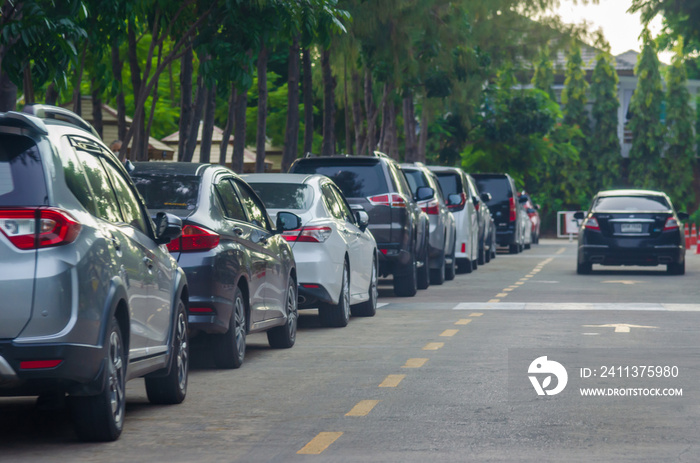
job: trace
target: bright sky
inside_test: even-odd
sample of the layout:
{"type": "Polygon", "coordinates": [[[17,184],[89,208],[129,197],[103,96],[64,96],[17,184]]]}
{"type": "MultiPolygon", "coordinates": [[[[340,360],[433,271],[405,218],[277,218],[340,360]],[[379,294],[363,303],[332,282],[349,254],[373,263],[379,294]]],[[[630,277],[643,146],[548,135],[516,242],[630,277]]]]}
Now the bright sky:
{"type": "MultiPolygon", "coordinates": [[[[578,5],[574,5],[572,0],[561,0],[561,7],[556,11],[564,22],[579,24],[585,20],[591,25],[590,30],[595,31],[601,27],[606,38],[610,42],[612,55],[617,55],[629,50],[641,51],[641,45],[639,38],[642,28],[639,14],[626,13],[632,2],[631,0],[600,0],[598,5],[581,5],[579,0],[578,5]]],[[[661,18],[657,17],[650,25],[652,35],[656,35],[661,28],[661,18]]],[[[671,53],[661,53],[659,57],[662,62],[670,63],[671,53]]]]}

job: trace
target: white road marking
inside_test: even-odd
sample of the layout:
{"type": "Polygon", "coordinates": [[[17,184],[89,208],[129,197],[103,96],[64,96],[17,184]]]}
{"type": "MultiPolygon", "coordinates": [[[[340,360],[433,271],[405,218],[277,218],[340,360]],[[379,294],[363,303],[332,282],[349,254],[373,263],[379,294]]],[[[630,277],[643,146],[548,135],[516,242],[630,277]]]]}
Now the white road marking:
{"type": "Polygon", "coordinates": [[[379,308],[383,307],[387,305],[389,305],[389,303],[377,303],[377,308],[379,308]]]}
{"type": "Polygon", "coordinates": [[[460,303],[453,307],[453,310],[466,310],[471,311],[494,310],[517,310],[540,311],[653,311],[700,312],[700,304],[679,304],[657,303],[544,303],[515,303],[509,302],[489,303],[480,302],[476,303],[460,303]]]}
{"type": "Polygon", "coordinates": [[[629,333],[631,330],[631,328],[639,328],[648,329],[659,328],[654,326],[648,326],[625,324],[605,324],[601,325],[581,325],[585,327],[610,328],[614,328],[614,333],[629,333]]]}

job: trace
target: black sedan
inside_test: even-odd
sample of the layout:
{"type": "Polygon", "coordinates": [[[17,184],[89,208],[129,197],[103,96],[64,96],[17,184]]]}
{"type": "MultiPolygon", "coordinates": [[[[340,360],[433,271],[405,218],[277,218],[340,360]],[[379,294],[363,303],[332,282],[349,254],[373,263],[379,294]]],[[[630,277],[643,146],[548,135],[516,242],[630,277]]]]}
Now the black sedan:
{"type": "Polygon", "coordinates": [[[590,210],[586,213],[579,211],[574,217],[583,221],[578,237],[577,274],[589,274],[592,270],[592,264],[611,265],[629,265],[648,266],[667,265],[668,274],[681,275],[685,273],[685,250],[680,221],[688,219],[688,214],[683,212],[676,213],[668,196],[664,192],[645,190],[611,190],[599,192],[594,198],[590,210]]]}
{"type": "Polygon", "coordinates": [[[168,248],[185,272],[189,282],[189,325],[194,335],[202,332],[214,336],[214,361],[221,368],[238,368],[244,360],[247,333],[266,331],[271,347],[286,348],[294,346],[297,327],[297,280],[296,267],[291,248],[280,233],[301,227],[300,217],[288,212],[278,212],[276,228],[273,226],[263,203],[250,186],[226,167],[205,164],[149,162],[136,164],[130,173],[150,212],[166,211],[179,216],[183,220],[182,236],[168,244],[168,248]]]}

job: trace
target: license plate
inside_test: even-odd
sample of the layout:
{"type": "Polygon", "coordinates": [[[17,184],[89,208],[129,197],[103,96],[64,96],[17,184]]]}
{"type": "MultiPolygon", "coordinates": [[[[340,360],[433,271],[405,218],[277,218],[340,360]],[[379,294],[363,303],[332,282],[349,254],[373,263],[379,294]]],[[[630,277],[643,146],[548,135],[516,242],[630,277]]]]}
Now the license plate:
{"type": "Polygon", "coordinates": [[[621,224],[621,232],[624,233],[641,233],[642,231],[642,224],[634,223],[631,223],[627,224],[621,224]]]}

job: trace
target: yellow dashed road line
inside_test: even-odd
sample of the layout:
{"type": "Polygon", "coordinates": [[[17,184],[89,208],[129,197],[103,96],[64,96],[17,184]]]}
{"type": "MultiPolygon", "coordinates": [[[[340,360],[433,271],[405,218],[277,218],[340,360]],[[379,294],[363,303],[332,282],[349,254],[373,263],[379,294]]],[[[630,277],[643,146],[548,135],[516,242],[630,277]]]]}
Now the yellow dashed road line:
{"type": "Polygon", "coordinates": [[[313,439],[300,450],[296,454],[320,454],[324,451],[341,436],[342,436],[343,432],[321,432],[313,439]]]}
{"type": "Polygon", "coordinates": [[[401,367],[404,368],[419,368],[423,366],[429,360],[426,358],[411,358],[406,361],[406,363],[401,367]]]}
{"type": "Polygon", "coordinates": [[[461,319],[456,322],[455,321],[455,325],[466,325],[468,324],[473,320],[469,319],[461,319]]]}
{"type": "Polygon", "coordinates": [[[442,337],[451,337],[460,331],[457,329],[446,329],[448,330],[444,330],[440,335],[442,337]]]}
{"type": "Polygon", "coordinates": [[[472,313],[468,316],[473,317],[480,317],[484,314],[482,313],[472,313]]]}
{"type": "Polygon", "coordinates": [[[437,350],[443,347],[445,343],[441,342],[433,342],[425,345],[422,350],[437,350]]]}
{"type": "Polygon", "coordinates": [[[345,414],[345,416],[352,417],[359,417],[368,415],[371,411],[379,402],[379,400],[362,400],[355,405],[349,412],[345,414]]]}
{"type": "Polygon", "coordinates": [[[399,375],[393,374],[395,375],[388,375],[384,380],[382,383],[380,383],[378,387],[397,387],[402,380],[407,376],[405,375],[399,375]]]}

